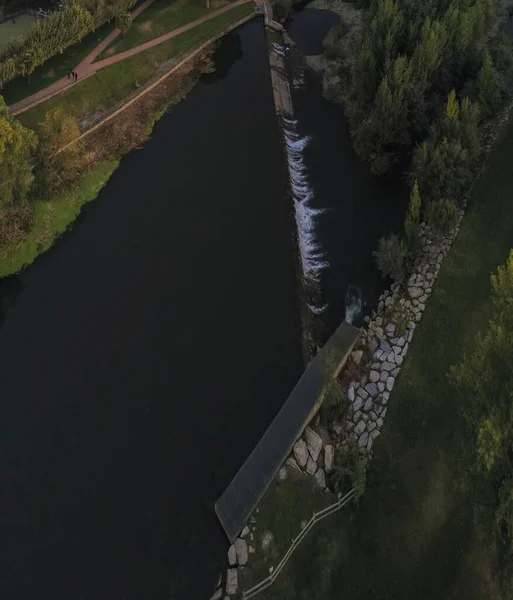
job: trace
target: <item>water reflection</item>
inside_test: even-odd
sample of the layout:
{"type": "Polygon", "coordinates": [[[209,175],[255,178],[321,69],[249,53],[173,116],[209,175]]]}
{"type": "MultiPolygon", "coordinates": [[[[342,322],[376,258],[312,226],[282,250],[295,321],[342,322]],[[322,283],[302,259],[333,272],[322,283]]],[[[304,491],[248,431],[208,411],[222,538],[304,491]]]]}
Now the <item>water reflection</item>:
{"type": "Polygon", "coordinates": [[[213,58],[215,70],[209,73],[205,73],[201,78],[202,83],[207,84],[212,84],[223,80],[228,74],[232,66],[243,57],[243,52],[241,38],[238,32],[235,30],[228,34],[223,38],[223,42],[216,50],[213,55],[213,58]]]}
{"type": "Polygon", "coordinates": [[[25,288],[20,276],[15,275],[10,277],[0,280],[0,328],[1,328],[5,320],[8,311],[11,306],[15,304],[18,298],[25,288]]]}

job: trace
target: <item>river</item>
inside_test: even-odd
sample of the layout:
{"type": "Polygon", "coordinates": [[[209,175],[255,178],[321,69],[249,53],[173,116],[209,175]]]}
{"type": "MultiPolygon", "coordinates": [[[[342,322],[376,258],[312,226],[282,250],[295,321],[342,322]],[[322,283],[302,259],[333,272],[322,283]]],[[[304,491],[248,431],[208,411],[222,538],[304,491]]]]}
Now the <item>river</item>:
{"type": "MultiPolygon", "coordinates": [[[[283,403],[302,371],[294,216],[287,185],[287,172],[280,130],[275,116],[262,20],[256,19],[225,38],[216,54],[216,72],[203,76],[192,92],[160,120],[145,147],[127,155],[96,201],[87,206],[71,230],[30,268],[1,284],[3,322],[0,331],[0,449],[3,460],[0,533],[3,549],[0,597],[13,600],[47,596],[57,600],[208,599],[224,561],[227,543],[212,511],[215,502],[283,403]]],[[[398,210],[386,208],[387,196],[353,154],[341,110],[322,98],[318,79],[307,72],[305,88],[294,92],[299,129],[309,140],[305,160],[319,215],[315,231],[327,264],[318,281],[335,323],[348,282],[359,285],[371,302],[382,284],[373,266],[371,253],[379,236],[387,233],[398,210]]],[[[332,20],[327,14],[316,15],[309,30],[307,10],[295,14],[288,29],[293,37],[311,38],[316,49],[332,20]]]]}
{"type": "Polygon", "coordinates": [[[286,172],[274,108],[262,21],[255,20],[226,38],[218,57],[219,73],[207,76],[158,123],[145,147],[127,155],[96,201],[88,205],[71,231],[24,273],[3,284],[4,321],[0,333],[0,405],[2,478],[0,538],[7,555],[1,560],[0,597],[11,600],[48,596],[56,600],[167,599],[170,585],[173,598],[208,599],[227,547],[212,506],[268,425],[302,372],[292,213],[286,199],[286,172]]]}

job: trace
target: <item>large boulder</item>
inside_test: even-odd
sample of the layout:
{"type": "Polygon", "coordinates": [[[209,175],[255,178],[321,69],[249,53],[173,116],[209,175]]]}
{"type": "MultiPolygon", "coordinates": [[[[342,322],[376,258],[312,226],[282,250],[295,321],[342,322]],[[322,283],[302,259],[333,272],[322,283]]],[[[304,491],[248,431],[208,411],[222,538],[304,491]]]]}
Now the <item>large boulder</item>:
{"type": "Polygon", "coordinates": [[[237,559],[237,563],[241,566],[247,565],[248,557],[248,551],[247,542],[241,538],[236,538],[234,545],[237,559]]]}
{"type": "Polygon", "coordinates": [[[324,467],[327,474],[331,473],[333,468],[334,453],[334,449],[332,445],[326,445],[324,451],[324,467]]]}
{"type": "Polygon", "coordinates": [[[294,446],[293,450],[295,459],[297,463],[300,468],[305,468],[308,458],[308,449],[306,444],[304,440],[300,439],[294,446]]]}
{"type": "Polygon", "coordinates": [[[314,461],[318,461],[317,460],[322,449],[322,439],[314,430],[309,427],[307,427],[305,431],[305,435],[308,449],[310,455],[314,461]]]}
{"type": "Polygon", "coordinates": [[[238,585],[237,574],[237,569],[233,568],[227,570],[226,584],[226,592],[228,596],[232,596],[236,594],[238,585]]]}

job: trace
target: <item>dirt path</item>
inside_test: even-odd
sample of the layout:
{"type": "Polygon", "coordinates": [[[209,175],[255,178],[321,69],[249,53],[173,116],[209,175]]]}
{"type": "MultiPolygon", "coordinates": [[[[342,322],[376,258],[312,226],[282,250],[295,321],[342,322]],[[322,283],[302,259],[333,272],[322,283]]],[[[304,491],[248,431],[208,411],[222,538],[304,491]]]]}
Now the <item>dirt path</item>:
{"type": "MultiPolygon", "coordinates": [[[[94,63],[95,58],[121,33],[119,29],[115,30],[104,40],[74,69],[78,76],[77,83],[101,69],[121,61],[173,38],[203,23],[236,7],[254,1],[252,0],[238,0],[213,12],[161,36],[122,52],[94,63]]],[[[64,77],[49,86],[8,107],[8,113],[12,115],[19,114],[76,84],[71,79],[64,77]]],[[[155,1],[154,0],[147,0],[132,12],[132,20],[155,1]]]]}

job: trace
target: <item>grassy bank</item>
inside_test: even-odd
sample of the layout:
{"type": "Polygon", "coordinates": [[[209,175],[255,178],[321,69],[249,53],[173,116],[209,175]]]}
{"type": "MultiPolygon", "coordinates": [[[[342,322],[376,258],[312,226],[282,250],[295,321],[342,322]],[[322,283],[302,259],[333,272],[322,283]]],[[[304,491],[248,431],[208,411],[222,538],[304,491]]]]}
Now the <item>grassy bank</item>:
{"type": "Polygon", "coordinates": [[[61,234],[65,232],[76,218],[85,204],[96,198],[98,194],[119,164],[118,160],[111,159],[103,162],[93,169],[85,178],[78,182],[69,190],[51,198],[39,198],[34,201],[34,216],[31,230],[23,242],[15,247],[5,246],[1,249],[0,264],[0,277],[4,277],[17,272],[34,261],[37,256],[47,250],[61,234]]]}
{"type": "Polygon", "coordinates": [[[99,59],[121,52],[158,37],[204,16],[230,3],[230,0],[212,0],[210,9],[207,9],[205,0],[177,0],[171,4],[168,0],[155,0],[155,2],[151,5],[133,21],[131,28],[124,34],[116,39],[104,50],[99,59]]]}
{"type": "Polygon", "coordinates": [[[359,504],[322,522],[297,551],[273,587],[260,597],[270,599],[335,599],[346,597],[355,600],[377,598],[381,600],[443,600],[451,598],[470,600],[499,599],[494,556],[474,524],[472,513],[474,499],[458,487],[464,445],[476,443],[464,437],[459,401],[446,376],[450,365],[459,362],[475,335],[487,322],[491,308],[490,273],[505,261],[513,244],[513,213],[510,201],[513,190],[513,173],[510,164],[513,153],[513,120],[511,118],[502,138],[495,146],[488,167],[476,186],[458,237],[444,263],[422,322],[416,334],[404,368],[392,395],[384,432],[375,445],[375,459],[370,470],[368,488],[359,504]]]}
{"type": "Polygon", "coordinates": [[[36,128],[38,123],[42,121],[47,110],[60,106],[69,114],[81,121],[92,115],[103,112],[118,102],[135,89],[136,83],[143,84],[157,72],[158,65],[167,60],[179,57],[224,26],[240,17],[253,11],[251,4],[236,7],[185,33],[159,45],[104,69],[55,97],[19,115],[20,121],[27,127],[36,128]]]}

